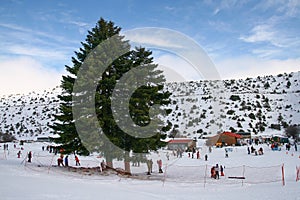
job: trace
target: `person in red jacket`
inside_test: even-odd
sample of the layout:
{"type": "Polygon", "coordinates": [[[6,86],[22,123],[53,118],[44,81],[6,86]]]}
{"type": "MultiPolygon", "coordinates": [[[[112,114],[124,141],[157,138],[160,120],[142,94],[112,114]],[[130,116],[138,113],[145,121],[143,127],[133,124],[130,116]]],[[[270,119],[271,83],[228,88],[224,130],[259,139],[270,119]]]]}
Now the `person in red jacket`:
{"type": "Polygon", "coordinates": [[[198,150],[197,152],[196,156],[197,154],[197,159],[200,159],[200,152],[198,150]]]}
{"type": "Polygon", "coordinates": [[[159,168],[159,173],[163,173],[162,168],[162,160],[160,158],[158,161],[157,159],[157,163],[159,168]]]}
{"type": "Polygon", "coordinates": [[[78,156],[75,155],[75,158],[76,166],[80,166],[80,162],[78,156]]]}
{"type": "Polygon", "coordinates": [[[17,155],[19,159],[21,155],[21,151],[20,150],[17,154],[17,155]]]}

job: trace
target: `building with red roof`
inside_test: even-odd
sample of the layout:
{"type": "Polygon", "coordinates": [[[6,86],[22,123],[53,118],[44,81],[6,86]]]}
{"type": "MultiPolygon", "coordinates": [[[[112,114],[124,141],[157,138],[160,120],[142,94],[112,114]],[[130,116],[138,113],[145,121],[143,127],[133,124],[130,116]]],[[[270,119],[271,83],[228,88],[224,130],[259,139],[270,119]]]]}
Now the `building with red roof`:
{"type": "Polygon", "coordinates": [[[194,140],[193,139],[185,138],[175,138],[168,141],[168,149],[171,150],[175,150],[179,149],[186,150],[188,148],[192,148],[196,146],[196,144],[194,140]]]}

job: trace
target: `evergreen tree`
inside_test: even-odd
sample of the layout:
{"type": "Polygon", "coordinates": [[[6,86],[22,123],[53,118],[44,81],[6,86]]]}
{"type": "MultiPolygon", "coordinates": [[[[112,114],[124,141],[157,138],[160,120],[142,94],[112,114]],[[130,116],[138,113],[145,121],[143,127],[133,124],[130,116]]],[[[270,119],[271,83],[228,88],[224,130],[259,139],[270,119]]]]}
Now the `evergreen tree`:
{"type": "Polygon", "coordinates": [[[299,141],[300,135],[300,126],[298,125],[290,125],[285,128],[285,132],[288,137],[291,137],[297,141],[299,141]]]}
{"type": "Polygon", "coordinates": [[[61,95],[57,96],[60,100],[60,114],[55,115],[56,122],[49,127],[53,128],[56,133],[60,135],[60,137],[53,140],[60,145],[61,143],[60,147],[65,150],[65,153],[76,153],[84,155],[88,155],[89,153],[87,149],[82,145],[81,140],[77,132],[74,121],[73,116],[72,110],[73,102],[72,104],[73,87],[80,67],[89,53],[94,48],[98,45],[103,41],[110,37],[119,33],[121,29],[115,26],[113,22],[107,22],[101,18],[93,29],[89,31],[85,43],[83,42],[81,43],[83,47],[79,49],[79,52],[75,52],[76,58],[72,57],[73,67],[65,66],[66,70],[71,74],[62,77],[61,87],[63,91],[61,95]]]}
{"type": "MultiPolygon", "coordinates": [[[[155,150],[166,145],[162,141],[166,136],[163,132],[170,130],[172,124],[165,125],[159,118],[149,118],[150,109],[154,104],[167,105],[170,103],[169,98],[171,94],[168,92],[163,92],[163,82],[165,81],[161,71],[157,69],[157,65],[153,64],[152,52],[140,47],[130,51],[128,41],[123,40],[123,36],[119,35],[121,29],[112,22],[108,22],[101,18],[93,29],[89,31],[86,40],[79,52],[75,52],[76,58],[72,57],[73,67],[65,66],[70,75],[63,76],[62,85],[63,93],[58,97],[61,101],[60,106],[60,114],[55,116],[56,121],[51,127],[61,136],[55,140],[66,153],[75,153],[87,155],[92,151],[101,152],[105,157],[108,165],[112,166],[112,160],[115,158],[124,158],[126,171],[131,172],[128,168],[129,156],[129,152],[140,153],[148,153],[149,150],[155,150]],[[145,84],[136,88],[130,98],[129,105],[120,100],[120,107],[129,107],[129,113],[130,117],[135,124],[144,128],[146,132],[149,131],[155,132],[149,137],[139,137],[133,136],[125,130],[121,128],[114,118],[114,111],[112,108],[112,102],[124,96],[120,94],[113,95],[117,84],[124,84],[124,90],[128,90],[141,78],[145,84]],[[80,116],[74,117],[72,108],[81,102],[87,101],[92,97],[96,98],[94,108],[96,112],[97,120],[105,136],[114,145],[119,147],[120,151],[112,150],[112,146],[98,139],[99,134],[94,132],[87,135],[88,141],[92,141],[87,144],[80,138],[75,125],[81,118],[88,120],[88,110],[92,108],[81,108],[80,116]],[[100,61],[93,59],[94,54],[104,53],[93,49],[101,43],[112,36],[116,36],[119,44],[110,43],[110,51],[114,51],[115,48],[128,48],[128,51],[118,58],[110,63],[103,74],[97,74],[92,67],[98,65],[100,61]],[[88,93],[92,92],[85,89],[82,85],[82,92],[74,92],[74,85],[78,77],[79,69],[86,61],[91,67],[89,72],[100,77],[96,90],[94,96],[88,93]],[[128,80],[133,82],[121,83],[121,78],[128,72],[137,67],[146,68],[148,73],[137,76],[131,76],[128,80]],[[150,130],[152,126],[147,126],[152,123],[161,129],[154,130],[150,130]],[[156,79],[155,83],[150,81],[156,79]],[[92,57],[88,54],[92,52],[92,57]]],[[[171,110],[165,110],[168,115],[171,110]]]]}

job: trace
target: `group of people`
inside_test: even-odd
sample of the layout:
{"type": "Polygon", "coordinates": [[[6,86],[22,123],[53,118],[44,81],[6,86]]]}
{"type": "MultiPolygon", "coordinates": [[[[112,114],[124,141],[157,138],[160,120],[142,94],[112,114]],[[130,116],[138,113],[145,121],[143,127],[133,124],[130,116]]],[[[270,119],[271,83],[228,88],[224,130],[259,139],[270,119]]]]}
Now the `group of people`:
{"type": "Polygon", "coordinates": [[[3,147],[4,150],[8,150],[8,144],[4,144],[3,147]]]}
{"type": "MultiPolygon", "coordinates": [[[[195,151],[197,150],[194,148],[192,148],[192,150],[187,152],[189,158],[190,158],[194,159],[196,156],[196,159],[201,159],[201,155],[199,150],[195,151]]],[[[176,156],[178,158],[182,158],[183,156],[183,154],[184,150],[183,150],[179,148],[180,149],[175,150],[177,151],[173,150],[173,156],[176,156]]],[[[207,153],[204,157],[205,161],[209,160],[208,159],[208,157],[207,153]]],[[[167,160],[169,160],[169,155],[167,152],[166,157],[167,155],[167,160]]],[[[211,154],[212,149],[211,151],[211,146],[209,151],[211,154]]]]}
{"type": "MultiPolygon", "coordinates": [[[[151,175],[152,172],[153,174],[153,163],[152,159],[148,159],[150,160],[147,160],[147,166],[148,170],[147,175],[151,175]]],[[[162,165],[162,161],[163,160],[159,159],[157,161],[158,168],[158,172],[161,173],[163,173],[162,167],[163,163],[162,165]]]]}
{"type": "MultiPolygon", "coordinates": [[[[290,151],[291,147],[291,144],[290,143],[286,143],[286,150],[290,151]]],[[[295,151],[297,151],[297,144],[295,141],[294,146],[295,151]]]]}
{"type": "Polygon", "coordinates": [[[198,150],[197,152],[193,151],[192,152],[188,152],[188,156],[190,159],[190,156],[193,160],[195,152],[196,154],[196,158],[199,159],[200,159],[200,151],[198,150]]]}
{"type": "Polygon", "coordinates": [[[211,178],[218,179],[221,177],[219,176],[224,176],[224,168],[226,168],[221,165],[220,166],[217,164],[214,166],[212,166],[211,171],[211,178]]]}
{"type": "Polygon", "coordinates": [[[261,146],[257,151],[252,145],[250,149],[249,145],[247,149],[248,153],[249,154],[254,153],[256,155],[263,155],[264,153],[263,149],[261,146]]]}
{"type": "Polygon", "coordinates": [[[182,158],[183,154],[184,151],[180,148],[179,148],[175,151],[174,149],[173,152],[173,156],[176,156],[178,158],[182,158]]]}
{"type": "MultiPolygon", "coordinates": [[[[33,154],[30,150],[27,154],[27,162],[31,163],[33,154]]],[[[20,149],[17,154],[17,158],[21,158],[22,153],[20,149]]]]}
{"type": "MultiPolygon", "coordinates": [[[[69,157],[67,154],[64,158],[64,156],[62,153],[59,158],[57,160],[57,165],[59,166],[63,166],[68,167],[69,165],[69,157]]],[[[80,166],[80,161],[77,155],[75,155],[75,164],[76,166],[80,166]]]]}

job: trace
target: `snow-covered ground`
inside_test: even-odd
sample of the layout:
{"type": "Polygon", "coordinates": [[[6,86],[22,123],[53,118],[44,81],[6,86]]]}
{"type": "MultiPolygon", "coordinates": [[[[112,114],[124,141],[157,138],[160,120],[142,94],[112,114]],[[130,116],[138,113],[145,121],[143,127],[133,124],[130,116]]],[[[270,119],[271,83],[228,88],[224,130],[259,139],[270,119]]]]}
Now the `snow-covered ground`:
{"type": "MultiPolygon", "coordinates": [[[[136,179],[121,177],[113,174],[107,175],[73,172],[66,168],[54,166],[59,155],[55,155],[42,150],[42,143],[32,143],[23,145],[21,158],[17,158],[17,153],[20,149],[18,143],[14,149],[13,144],[9,144],[9,151],[4,151],[2,143],[0,149],[0,200],[20,199],[25,200],[70,199],[74,200],[91,199],[107,199],[111,200],[128,199],[173,199],[208,199],[212,200],[229,199],[268,199],[293,200],[300,199],[300,181],[296,182],[296,166],[300,167],[300,151],[295,151],[294,146],[288,153],[283,146],[281,151],[273,151],[266,145],[253,146],[256,148],[263,147],[265,155],[257,156],[247,153],[247,147],[233,147],[229,149],[229,157],[225,158],[224,148],[214,148],[210,154],[205,146],[200,151],[201,159],[190,158],[185,153],[181,159],[171,153],[169,162],[166,156],[167,151],[163,150],[149,155],[154,161],[154,171],[149,180],[136,179]],[[217,164],[225,166],[225,175],[218,180],[210,179],[210,167],[217,164]],[[156,162],[158,158],[163,159],[163,174],[159,174],[156,162]],[[31,164],[25,161],[26,155],[28,151],[33,151],[33,159],[31,164]],[[281,174],[282,164],[284,164],[285,186],[282,185],[281,174]],[[229,176],[245,176],[245,179],[230,179],[229,176]],[[208,161],[204,160],[204,154],[208,154],[208,161]]],[[[104,159],[96,156],[80,157],[81,166],[89,167],[96,166],[104,159]]],[[[141,178],[146,178],[147,165],[143,163],[138,167],[131,166],[133,174],[139,174],[141,178]]],[[[114,166],[123,168],[123,162],[115,161],[114,166]]],[[[69,161],[71,166],[75,165],[74,158],[71,154],[69,161]]]]}

